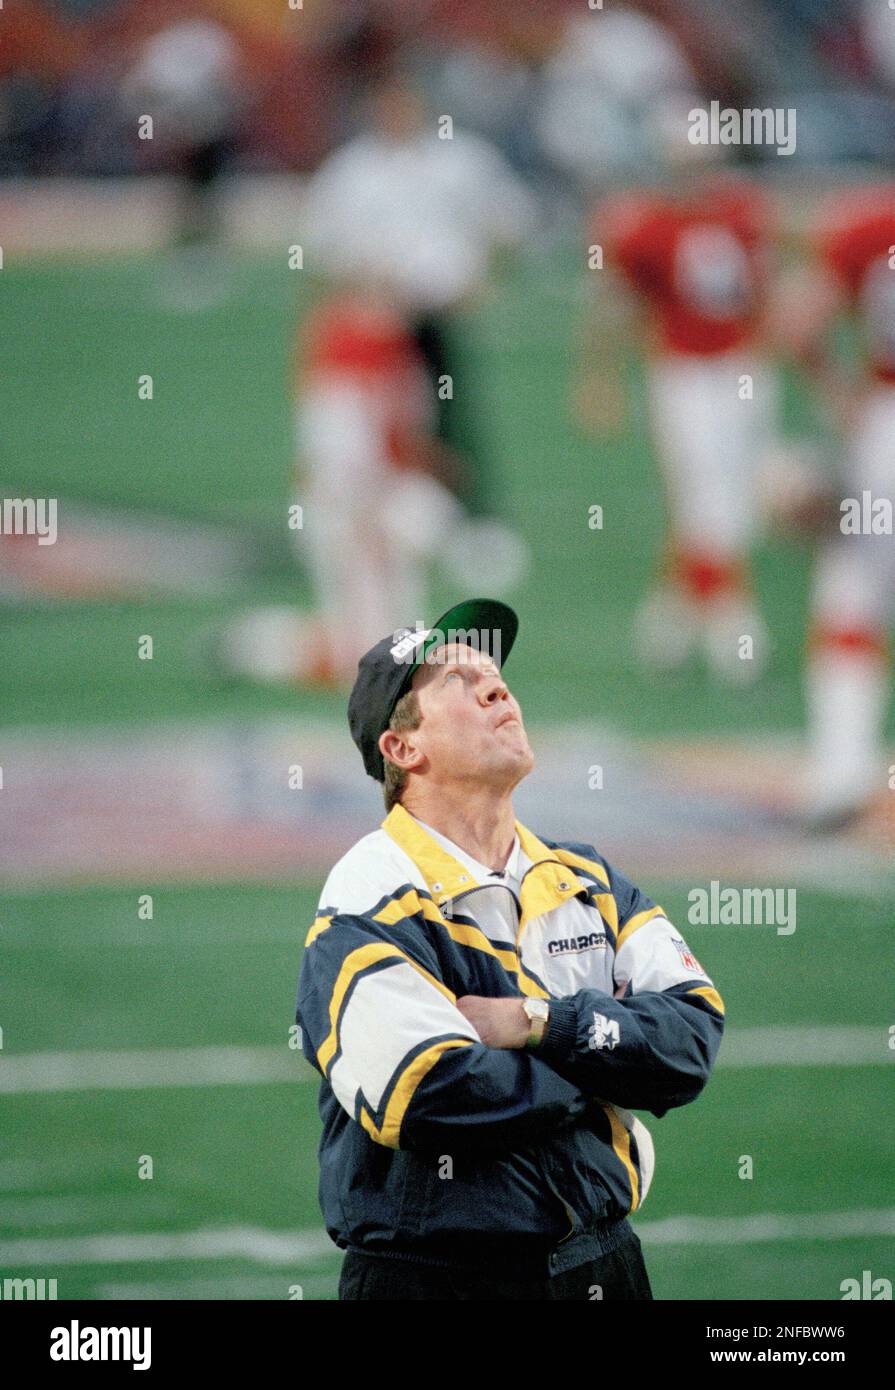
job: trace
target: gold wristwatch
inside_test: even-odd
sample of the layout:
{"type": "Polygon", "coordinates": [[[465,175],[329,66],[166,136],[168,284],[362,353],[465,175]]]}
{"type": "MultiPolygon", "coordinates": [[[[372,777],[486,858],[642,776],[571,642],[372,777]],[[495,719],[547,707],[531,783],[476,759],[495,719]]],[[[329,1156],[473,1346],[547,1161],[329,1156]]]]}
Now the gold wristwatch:
{"type": "Polygon", "coordinates": [[[542,1042],[546,1034],[549,1024],[549,1002],[543,999],[526,997],[523,1001],[523,1009],[530,1022],[530,1031],[526,1046],[533,1049],[538,1047],[542,1042]]]}

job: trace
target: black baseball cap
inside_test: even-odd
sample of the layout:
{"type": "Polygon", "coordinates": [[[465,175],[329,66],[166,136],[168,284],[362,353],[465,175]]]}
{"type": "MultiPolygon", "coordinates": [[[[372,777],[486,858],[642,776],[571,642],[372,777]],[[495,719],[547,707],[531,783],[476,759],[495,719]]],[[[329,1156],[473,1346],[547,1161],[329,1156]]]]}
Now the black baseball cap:
{"type": "Polygon", "coordinates": [[[500,666],[509,654],[518,632],[518,617],[510,607],[499,601],[487,599],[471,599],[452,606],[429,630],[401,629],[378,642],[359,660],[358,673],[348,702],[348,719],[352,737],[361,753],[367,774],[382,783],[385,779],[384,762],[378,746],[379,737],[387,728],[396,704],[410,686],[414,673],[435,648],[451,643],[463,643],[490,654],[500,666]]]}

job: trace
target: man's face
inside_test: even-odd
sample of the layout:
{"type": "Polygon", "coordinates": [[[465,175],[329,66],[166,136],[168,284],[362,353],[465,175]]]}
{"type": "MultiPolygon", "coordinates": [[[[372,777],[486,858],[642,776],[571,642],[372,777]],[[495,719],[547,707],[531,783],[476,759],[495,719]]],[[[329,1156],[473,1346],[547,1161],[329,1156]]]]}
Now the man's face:
{"type": "Polygon", "coordinates": [[[511,790],[533,767],[534,759],[517,702],[510,693],[492,657],[469,646],[454,644],[438,648],[415,673],[411,687],[416,691],[422,717],[418,729],[408,736],[425,757],[435,780],[468,780],[511,790]]]}

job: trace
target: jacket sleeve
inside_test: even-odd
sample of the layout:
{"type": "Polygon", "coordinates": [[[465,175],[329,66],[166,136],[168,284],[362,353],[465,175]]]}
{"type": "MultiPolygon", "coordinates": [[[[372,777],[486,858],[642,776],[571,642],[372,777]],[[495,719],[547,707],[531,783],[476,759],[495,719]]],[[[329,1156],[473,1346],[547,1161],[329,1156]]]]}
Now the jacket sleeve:
{"type": "Polygon", "coordinates": [[[579,1087],[530,1053],[488,1048],[456,1005],[455,996],[440,978],[436,954],[421,935],[409,950],[407,940],[372,917],[338,914],[319,918],[309,934],[300,973],[297,1015],[304,1051],[345,1110],[375,1142],[391,1148],[445,1151],[504,1151],[523,1147],[575,1122],[589,1106],[579,1087]]]}
{"type": "Polygon", "coordinates": [[[695,1099],[706,1084],[720,1044],[724,1022],[724,1004],[712,981],[663,911],[618,872],[607,867],[608,892],[595,895],[610,934],[614,934],[614,997],[590,988],[551,1002],[547,1036],[536,1054],[592,1097],[634,1109],[646,1109],[658,1117],[695,1099]]]}

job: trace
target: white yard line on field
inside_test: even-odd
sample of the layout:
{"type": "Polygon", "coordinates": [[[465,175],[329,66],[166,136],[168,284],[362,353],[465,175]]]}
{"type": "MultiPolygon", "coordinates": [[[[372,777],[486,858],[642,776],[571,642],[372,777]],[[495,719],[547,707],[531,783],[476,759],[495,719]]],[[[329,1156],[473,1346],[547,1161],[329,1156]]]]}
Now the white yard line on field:
{"type": "Polygon", "coordinates": [[[21,1093],[253,1084],[314,1079],[314,1073],[300,1061],[301,1054],[290,1050],[285,1044],[281,1047],[235,1047],[221,1046],[125,1051],[88,1051],[0,1054],[0,1093],[21,1093]]]}
{"type": "MultiPolygon", "coordinates": [[[[161,1263],[239,1258],[257,1264],[292,1268],[314,1265],[328,1257],[336,1258],[340,1254],[324,1231],[271,1231],[251,1226],[168,1233],[138,1233],[14,1240],[0,1243],[0,1270],[13,1271],[26,1266],[41,1266],[48,1270],[64,1265],[103,1265],[161,1263]]],[[[795,1241],[881,1238],[895,1236],[895,1208],[790,1215],[767,1213],[739,1217],[683,1216],[636,1223],[637,1232],[648,1245],[730,1246],[795,1241]]]]}
{"type": "Polygon", "coordinates": [[[895,1062],[895,1053],[892,1049],[888,1023],[877,1026],[828,1025],[802,1025],[729,1030],[724,1036],[718,1061],[719,1066],[737,1068],[798,1066],[830,1066],[885,1065],[895,1062]]]}
{"type": "Polygon", "coordinates": [[[795,1215],[767,1213],[739,1217],[683,1216],[636,1223],[638,1234],[651,1244],[735,1245],[793,1240],[801,1241],[883,1237],[895,1236],[895,1209],[866,1209],[843,1212],[825,1212],[795,1215]]]}
{"type": "Polygon", "coordinates": [[[142,1263],[190,1260],[245,1259],[260,1264],[287,1266],[315,1263],[322,1257],[339,1253],[324,1230],[274,1231],[251,1227],[230,1227],[183,1232],[110,1234],[54,1238],[28,1238],[0,1242],[0,1270],[12,1270],[20,1266],[142,1263]]]}
{"type": "MultiPolygon", "coordinates": [[[[281,1047],[208,1047],[145,1050],[48,1052],[21,1054],[0,1052],[0,1094],[183,1087],[316,1081],[316,1074],[285,1044],[281,1047]]],[[[724,1037],[718,1065],[722,1068],[885,1065],[895,1061],[886,1026],[807,1026],[773,1028],[733,1029],[724,1037]]]]}

